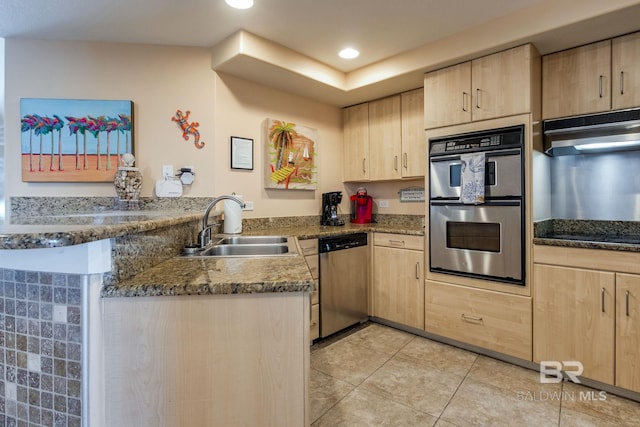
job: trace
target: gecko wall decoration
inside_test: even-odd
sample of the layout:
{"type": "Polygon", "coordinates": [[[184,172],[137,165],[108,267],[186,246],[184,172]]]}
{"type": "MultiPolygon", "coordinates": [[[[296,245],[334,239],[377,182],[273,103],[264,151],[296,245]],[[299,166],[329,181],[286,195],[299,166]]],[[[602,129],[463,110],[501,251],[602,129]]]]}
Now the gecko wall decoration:
{"type": "Polygon", "coordinates": [[[182,130],[182,135],[185,141],[189,141],[189,135],[193,135],[194,139],[194,144],[199,150],[205,146],[205,143],[200,141],[200,134],[197,128],[200,123],[195,121],[190,123],[188,121],[191,112],[187,109],[184,114],[179,108],[171,119],[171,120],[176,122],[182,130]]]}

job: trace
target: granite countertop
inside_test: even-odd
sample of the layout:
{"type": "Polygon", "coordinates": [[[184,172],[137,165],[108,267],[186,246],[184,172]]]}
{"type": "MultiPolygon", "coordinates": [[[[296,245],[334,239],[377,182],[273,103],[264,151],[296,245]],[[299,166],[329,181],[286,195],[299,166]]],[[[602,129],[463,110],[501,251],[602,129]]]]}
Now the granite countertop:
{"type": "MultiPolygon", "coordinates": [[[[147,269],[129,279],[104,287],[101,292],[103,297],[119,297],[259,293],[276,292],[311,292],[314,288],[314,282],[303,255],[299,254],[294,256],[245,258],[205,258],[176,256],[147,269]]],[[[202,210],[162,210],[112,210],[75,213],[35,215],[13,215],[10,220],[0,220],[0,249],[17,249],[50,248],[74,245],[141,232],[202,219],[202,210]]],[[[269,218],[266,222],[256,221],[244,229],[243,235],[281,235],[305,239],[359,232],[383,232],[416,235],[424,235],[424,227],[414,221],[395,218],[384,222],[359,225],[346,222],[344,226],[325,226],[289,218],[269,218]]]]}
{"type": "MultiPolygon", "coordinates": [[[[0,249],[20,249],[49,248],[75,245],[93,241],[146,231],[202,219],[202,210],[193,211],[175,210],[135,210],[113,211],[105,211],[52,215],[14,215],[9,219],[0,220],[0,249]]],[[[357,232],[373,231],[405,234],[424,235],[424,228],[413,224],[391,224],[387,223],[355,224],[347,223],[343,226],[295,225],[284,227],[254,228],[241,233],[247,235],[265,234],[278,235],[291,235],[303,239],[357,232]]]]}
{"type": "Polygon", "coordinates": [[[112,286],[105,286],[100,293],[104,297],[169,296],[283,292],[311,292],[314,287],[314,282],[303,256],[300,254],[296,256],[252,258],[213,258],[179,257],[168,260],[137,275],[130,279],[112,286]]]}
{"type": "Polygon", "coordinates": [[[129,234],[136,233],[188,222],[202,218],[202,211],[143,210],[137,211],[126,211],[117,211],[91,212],[57,215],[14,215],[9,219],[0,220],[0,249],[20,249],[49,248],[75,245],[129,234]]]}
{"type": "MultiPolygon", "coordinates": [[[[177,257],[164,262],[141,273],[126,281],[110,286],[104,287],[101,293],[102,297],[126,297],[256,293],[277,292],[311,292],[314,288],[314,282],[303,255],[300,253],[295,256],[255,258],[217,258],[177,257]]],[[[290,236],[305,239],[359,232],[367,232],[371,231],[418,235],[424,235],[424,228],[405,224],[396,225],[366,224],[362,225],[348,223],[343,226],[330,227],[317,225],[254,229],[242,235],[277,235],[290,236]]]]}
{"type": "Polygon", "coordinates": [[[256,229],[243,231],[242,235],[291,235],[297,237],[299,240],[363,232],[381,232],[423,236],[425,233],[424,227],[413,224],[391,223],[381,223],[359,224],[346,223],[342,226],[331,226],[313,225],[281,227],[281,228],[256,229]]]}
{"type": "Polygon", "coordinates": [[[610,250],[632,252],[640,252],[640,222],[632,221],[571,220],[566,219],[552,219],[534,223],[534,236],[533,243],[539,245],[559,246],[577,248],[610,250]]]}

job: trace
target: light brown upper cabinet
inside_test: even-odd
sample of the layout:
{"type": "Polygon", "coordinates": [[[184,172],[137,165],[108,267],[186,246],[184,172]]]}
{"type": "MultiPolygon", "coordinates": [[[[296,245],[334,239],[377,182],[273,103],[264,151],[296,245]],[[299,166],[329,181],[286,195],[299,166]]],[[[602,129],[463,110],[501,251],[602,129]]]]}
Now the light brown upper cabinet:
{"type": "Polygon", "coordinates": [[[562,117],[605,111],[609,110],[611,106],[611,40],[604,41],[567,50],[544,56],[542,60],[542,89],[542,109],[543,119],[562,117]]]}
{"type": "Polygon", "coordinates": [[[532,108],[532,78],[538,73],[534,73],[534,67],[539,66],[538,53],[531,44],[527,44],[443,69],[427,73],[424,80],[425,98],[424,112],[425,116],[425,128],[427,129],[530,112],[532,108]]]}
{"type": "Polygon", "coordinates": [[[343,181],[380,181],[400,179],[408,177],[423,177],[426,163],[426,143],[424,129],[424,89],[420,88],[400,94],[349,107],[343,110],[344,164],[343,181]]]}
{"type": "Polygon", "coordinates": [[[640,32],[612,39],[612,83],[613,87],[612,92],[612,109],[619,109],[635,107],[640,105],[640,32]]]}
{"type": "Polygon", "coordinates": [[[631,34],[547,55],[543,59],[543,119],[572,116],[640,106],[640,33],[631,34]]]}
{"type": "Polygon", "coordinates": [[[369,107],[368,103],[365,103],[346,108],[343,111],[343,176],[343,181],[368,181],[370,172],[369,165],[370,161],[369,154],[369,107]]]}
{"type": "Polygon", "coordinates": [[[402,146],[402,177],[424,177],[426,166],[426,137],[424,127],[424,89],[420,88],[412,91],[401,93],[402,146]]]}
{"type": "Polygon", "coordinates": [[[401,178],[401,170],[400,166],[401,158],[401,99],[400,95],[389,97],[369,102],[369,144],[370,168],[369,180],[389,180],[401,178]]]}

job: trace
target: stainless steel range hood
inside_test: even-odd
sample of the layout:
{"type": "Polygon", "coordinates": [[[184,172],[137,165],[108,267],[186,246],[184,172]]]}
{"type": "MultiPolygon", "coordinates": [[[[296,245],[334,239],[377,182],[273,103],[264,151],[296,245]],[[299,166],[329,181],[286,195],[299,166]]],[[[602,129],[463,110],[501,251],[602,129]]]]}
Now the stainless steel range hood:
{"type": "Polygon", "coordinates": [[[544,144],[545,153],[552,156],[571,155],[640,149],[640,108],[624,110],[558,119],[547,120],[543,122],[544,144]]]}

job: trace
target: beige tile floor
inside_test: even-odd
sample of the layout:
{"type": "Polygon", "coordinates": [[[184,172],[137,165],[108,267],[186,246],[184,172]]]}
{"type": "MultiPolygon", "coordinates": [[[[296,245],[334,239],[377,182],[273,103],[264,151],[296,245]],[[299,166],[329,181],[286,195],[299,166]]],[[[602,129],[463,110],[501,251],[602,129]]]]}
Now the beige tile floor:
{"type": "Polygon", "coordinates": [[[574,383],[541,384],[537,372],[374,323],[367,323],[338,339],[313,345],[311,352],[310,402],[312,427],[331,426],[433,426],[442,427],[459,426],[580,426],[640,426],[640,404],[608,393],[601,396],[598,391],[574,383]]]}

